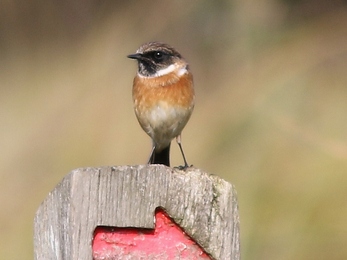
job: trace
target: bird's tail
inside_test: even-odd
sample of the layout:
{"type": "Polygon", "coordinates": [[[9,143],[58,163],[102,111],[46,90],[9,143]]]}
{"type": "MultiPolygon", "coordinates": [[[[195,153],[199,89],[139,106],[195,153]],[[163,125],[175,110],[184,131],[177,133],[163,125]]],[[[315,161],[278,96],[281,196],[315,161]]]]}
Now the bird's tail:
{"type": "Polygon", "coordinates": [[[170,143],[168,146],[159,152],[154,152],[151,159],[151,164],[162,164],[170,167],[170,143]]]}

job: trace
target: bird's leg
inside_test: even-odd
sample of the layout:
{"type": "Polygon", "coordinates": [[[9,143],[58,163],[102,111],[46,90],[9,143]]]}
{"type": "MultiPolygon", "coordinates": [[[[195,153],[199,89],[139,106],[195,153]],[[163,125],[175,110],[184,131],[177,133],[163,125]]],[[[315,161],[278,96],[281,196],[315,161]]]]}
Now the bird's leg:
{"type": "Polygon", "coordinates": [[[155,152],[154,154],[155,149],[155,145],[153,145],[150,155],[149,159],[148,160],[147,164],[152,164],[154,160],[155,152]]]}
{"type": "Polygon", "coordinates": [[[179,146],[184,162],[184,166],[178,167],[181,169],[185,169],[189,167],[189,166],[187,162],[182,148],[181,141],[181,134],[180,134],[176,137],[176,141],[179,146]]]}

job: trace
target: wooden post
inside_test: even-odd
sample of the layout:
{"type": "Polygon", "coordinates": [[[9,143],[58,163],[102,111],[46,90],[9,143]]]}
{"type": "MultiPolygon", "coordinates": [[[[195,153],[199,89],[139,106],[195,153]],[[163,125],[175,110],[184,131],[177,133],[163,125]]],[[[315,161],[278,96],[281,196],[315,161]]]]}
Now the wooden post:
{"type": "MultiPolygon", "coordinates": [[[[221,260],[240,260],[239,222],[237,198],[233,185],[216,176],[204,172],[195,168],[189,168],[183,171],[160,165],[139,165],[137,166],[125,166],[77,169],[68,174],[45,199],[37,211],[34,223],[34,255],[36,260],[89,260],[97,258],[93,249],[93,241],[97,227],[113,227],[112,232],[119,228],[132,228],[155,229],[154,216],[157,208],[161,207],[176,224],[209,255],[210,259],[221,260]]],[[[207,259],[197,257],[185,258],[181,256],[175,258],[155,256],[140,258],[126,256],[123,250],[119,255],[106,257],[100,259],[207,259]]],[[[114,240],[113,249],[118,244],[114,240]]],[[[187,250],[184,245],[180,251],[187,250]]],[[[147,232],[139,232],[140,236],[147,232]]],[[[145,236],[141,236],[141,240],[145,240],[145,236]]]]}

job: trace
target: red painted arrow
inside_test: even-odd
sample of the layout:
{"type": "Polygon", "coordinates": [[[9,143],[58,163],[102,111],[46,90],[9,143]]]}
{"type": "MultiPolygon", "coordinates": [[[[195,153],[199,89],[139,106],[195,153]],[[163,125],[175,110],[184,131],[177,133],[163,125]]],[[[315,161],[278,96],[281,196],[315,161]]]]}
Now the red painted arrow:
{"type": "Polygon", "coordinates": [[[128,228],[98,227],[94,231],[93,250],[93,260],[135,259],[148,260],[146,259],[170,260],[174,259],[187,260],[206,260],[211,259],[196,242],[191,239],[162,209],[157,209],[155,216],[155,230],[128,228]]]}

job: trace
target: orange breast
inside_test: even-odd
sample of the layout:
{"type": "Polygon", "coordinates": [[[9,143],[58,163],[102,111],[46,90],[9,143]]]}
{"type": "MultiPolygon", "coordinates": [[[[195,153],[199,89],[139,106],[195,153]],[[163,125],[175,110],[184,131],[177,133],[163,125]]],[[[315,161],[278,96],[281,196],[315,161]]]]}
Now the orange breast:
{"type": "Polygon", "coordinates": [[[194,94],[193,81],[191,73],[187,73],[179,77],[175,72],[170,73],[170,74],[159,77],[147,78],[136,76],[134,80],[133,91],[133,97],[135,108],[142,110],[152,109],[151,108],[156,105],[160,102],[164,102],[168,105],[178,107],[189,108],[194,105],[194,94]]]}

